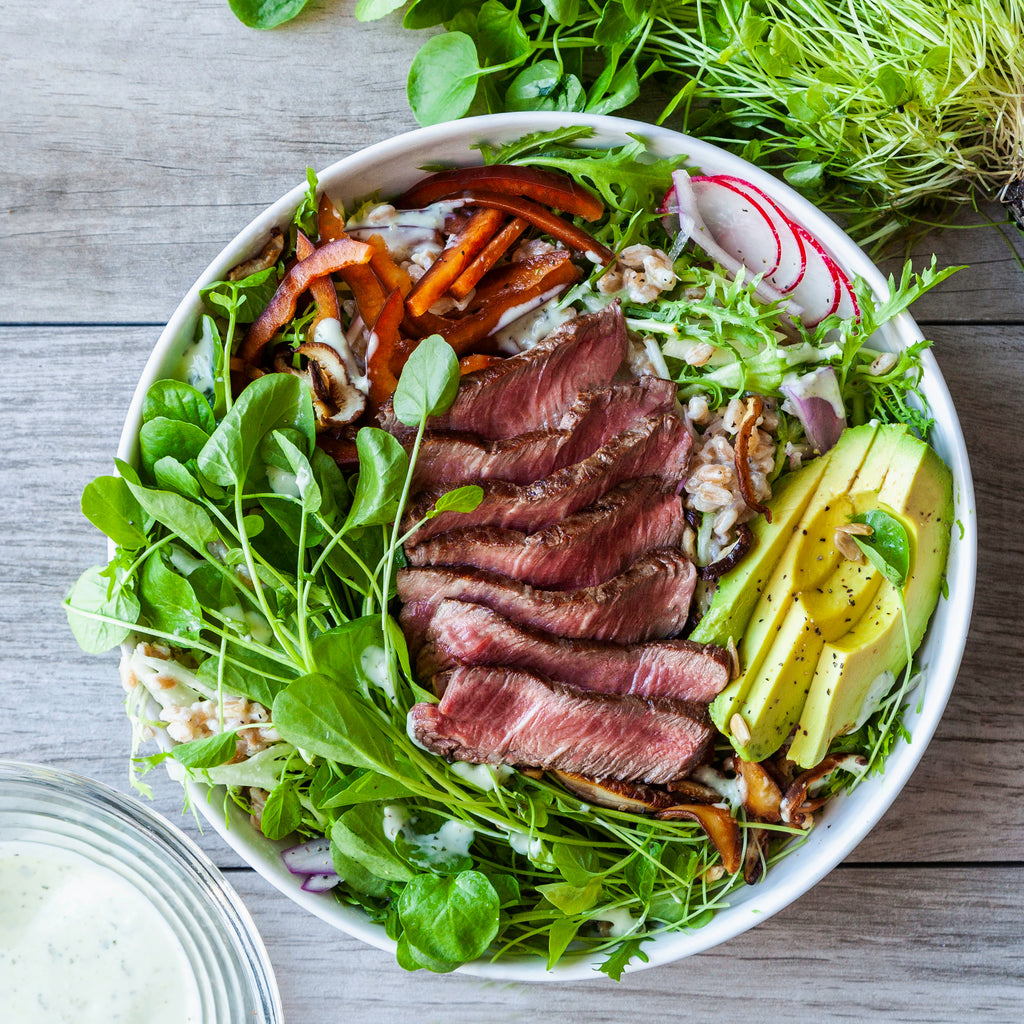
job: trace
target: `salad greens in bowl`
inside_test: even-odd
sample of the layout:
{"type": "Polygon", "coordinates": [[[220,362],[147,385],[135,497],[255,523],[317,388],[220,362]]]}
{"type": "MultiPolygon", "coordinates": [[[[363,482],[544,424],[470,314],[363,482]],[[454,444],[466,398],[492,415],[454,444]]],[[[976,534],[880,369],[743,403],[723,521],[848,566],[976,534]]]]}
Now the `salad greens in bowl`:
{"type": "Polygon", "coordinates": [[[947,701],[966,641],[977,564],[972,485],[963,439],[947,388],[906,306],[950,273],[933,267],[887,282],[838,227],[784,185],[721,149],[658,127],[607,117],[536,114],[488,116],[414,131],[347,157],[282,198],[227,246],[183,299],[151,355],[128,414],[114,475],[88,485],[82,511],[111,539],[110,565],[85,572],[67,599],[69,622],[86,651],[122,646],[135,784],[163,763],[228,844],[294,901],[340,929],[395,954],[402,967],[525,980],[581,978],[666,963],[717,945],[789,904],[840,862],[881,818],[922,756],[947,701]],[[160,752],[139,753],[155,731],[160,752]]]}

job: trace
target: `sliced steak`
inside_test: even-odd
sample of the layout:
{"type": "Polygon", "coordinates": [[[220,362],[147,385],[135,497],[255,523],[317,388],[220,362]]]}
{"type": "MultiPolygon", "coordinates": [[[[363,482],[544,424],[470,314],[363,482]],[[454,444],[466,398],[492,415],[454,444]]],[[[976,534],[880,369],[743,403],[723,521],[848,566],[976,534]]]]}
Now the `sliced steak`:
{"type": "Polygon", "coordinates": [[[526,534],[517,530],[488,527],[452,531],[406,549],[406,558],[411,566],[440,565],[460,565],[496,572],[540,586],[561,589],[595,586],[621,573],[646,551],[679,545],[687,525],[681,500],[675,493],[664,493],[660,479],[647,477],[621,485],[579,512],[536,533],[526,534]]]}
{"type": "Polygon", "coordinates": [[[683,778],[704,758],[713,734],[706,716],[682,702],[584,694],[529,673],[486,667],[459,667],[447,676],[440,704],[417,703],[409,712],[410,732],[421,745],[451,760],[557,769],[592,776],[659,784],[683,778]]]}
{"type": "Polygon", "coordinates": [[[676,386],[673,382],[652,377],[642,378],[583,392],[562,418],[557,429],[532,431],[502,440],[487,440],[468,434],[439,431],[426,433],[419,449],[413,480],[414,492],[424,489],[450,489],[462,484],[487,480],[502,480],[518,484],[533,482],[588,457],[617,434],[651,415],[672,411],[676,397],[676,386]]]}
{"type": "MultiPolygon", "coordinates": [[[[483,482],[483,499],[476,509],[468,513],[445,512],[424,523],[412,537],[417,544],[446,531],[478,526],[492,526],[529,532],[540,530],[557,523],[593,502],[621,483],[641,477],[656,476],[662,480],[665,490],[675,490],[686,476],[692,441],[684,422],[673,413],[647,418],[634,427],[620,433],[586,459],[533,483],[521,485],[495,480],[483,482]]],[[[440,495],[436,492],[427,492],[418,499],[403,520],[405,531],[428,513],[440,495]]]]}
{"type": "MultiPolygon", "coordinates": [[[[609,383],[625,358],[628,346],[625,323],[617,302],[600,311],[570,320],[533,348],[462,378],[456,399],[446,414],[428,420],[429,429],[472,433],[484,439],[508,438],[532,430],[553,428],[581,391],[609,383]]],[[[401,438],[411,431],[395,418],[390,401],[381,410],[378,419],[383,428],[401,438]]]]}
{"type": "Polygon", "coordinates": [[[418,674],[423,680],[461,664],[500,666],[534,673],[581,690],[644,697],[665,697],[705,704],[714,698],[729,682],[730,658],[725,650],[680,639],[628,645],[588,640],[568,639],[518,625],[483,605],[448,600],[441,602],[427,632],[427,642],[417,661],[418,674]]]}
{"type": "Polygon", "coordinates": [[[696,569],[677,549],[664,549],[644,555],[622,574],[598,586],[572,591],[542,590],[500,574],[473,569],[433,568],[401,569],[397,575],[398,596],[403,603],[400,621],[414,655],[422,645],[425,633],[440,603],[448,598],[481,604],[520,624],[570,638],[587,638],[627,643],[668,637],[680,632],[687,620],[696,579],[696,569]]]}

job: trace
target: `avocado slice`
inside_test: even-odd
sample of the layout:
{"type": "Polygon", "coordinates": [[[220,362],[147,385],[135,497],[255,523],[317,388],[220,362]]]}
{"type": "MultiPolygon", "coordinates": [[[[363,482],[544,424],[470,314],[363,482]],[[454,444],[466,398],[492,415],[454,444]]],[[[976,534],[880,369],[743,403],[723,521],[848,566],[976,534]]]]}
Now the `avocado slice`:
{"type": "MultiPolygon", "coordinates": [[[[906,665],[907,651],[896,588],[883,580],[864,614],[845,635],[824,645],[788,756],[802,767],[812,767],[824,757],[833,739],[853,728],[873,681],[884,671],[898,672],[906,665]]],[[[911,647],[917,648],[937,602],[949,549],[953,510],[952,473],[928,445],[910,435],[886,431],[889,467],[875,497],[875,504],[900,519],[908,531],[911,547],[910,569],[903,590],[911,647]]]]}
{"type": "Polygon", "coordinates": [[[709,611],[691,637],[701,642],[727,643],[730,637],[742,636],[738,649],[743,672],[711,703],[711,718],[719,729],[728,735],[728,723],[752,686],[763,659],[791,609],[798,593],[793,584],[799,566],[812,565],[825,577],[839,561],[828,526],[835,514],[834,497],[844,495],[855,481],[878,432],[878,424],[847,429],[831,452],[807,466],[808,471],[819,462],[825,462],[814,489],[802,494],[798,503],[794,492],[780,490],[780,494],[791,496],[791,506],[800,504],[800,512],[775,519],[773,502],[773,523],[767,527],[758,523],[766,539],[763,556],[759,563],[744,574],[749,556],[731,573],[723,578],[709,611]],[[717,615],[709,630],[700,631],[707,618],[717,615]],[[752,593],[744,593],[742,587],[754,588],[764,578],[768,580],[752,593]],[[743,611],[752,604],[752,613],[743,611]],[[715,639],[705,639],[710,633],[715,639]]]}

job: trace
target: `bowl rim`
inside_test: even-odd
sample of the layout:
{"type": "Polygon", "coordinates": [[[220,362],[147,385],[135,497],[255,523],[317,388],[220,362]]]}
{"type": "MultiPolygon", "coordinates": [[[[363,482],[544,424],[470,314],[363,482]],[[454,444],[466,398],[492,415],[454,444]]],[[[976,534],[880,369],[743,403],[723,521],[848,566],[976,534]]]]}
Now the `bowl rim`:
{"type": "MultiPolygon", "coordinates": [[[[740,891],[755,894],[728,901],[704,927],[656,936],[644,944],[645,963],[632,959],[626,971],[648,969],[705,951],[763,922],[811,889],[852,851],[885,814],[924,755],[948,701],[964,651],[973,606],[977,567],[977,530],[973,484],[965,443],[953,402],[933,354],[922,352],[925,391],[946,451],[941,453],[953,472],[955,515],[962,529],[959,538],[954,531],[947,568],[948,594],[939,604],[950,621],[942,637],[932,640],[939,609],[933,615],[924,643],[939,643],[943,656],[929,663],[927,685],[918,709],[911,709],[913,743],[901,743],[889,754],[884,772],[829,804],[828,816],[846,812],[840,832],[820,824],[776,865],[766,880],[740,891]],[[779,870],[823,845],[826,850],[796,873],[779,870]]],[[[531,132],[577,124],[591,126],[599,137],[625,141],[627,133],[640,134],[649,141],[689,155],[692,165],[726,165],[778,200],[846,267],[862,277],[879,297],[888,296],[887,282],[871,261],[834,221],[785,183],[765,171],[713,145],[661,126],[605,115],[533,112],[485,115],[408,131],[364,148],[326,167],[319,176],[321,187],[339,189],[337,182],[397,160],[410,166],[412,150],[428,153],[432,146],[459,146],[469,163],[475,162],[470,142],[511,140],[531,132]]],[[[164,373],[172,351],[187,344],[200,307],[199,291],[260,248],[271,228],[287,222],[307,191],[301,183],[251,220],[208,265],[175,309],[146,363],[128,410],[118,449],[119,457],[130,463],[135,455],[143,398],[150,385],[164,373]]],[[[225,817],[222,801],[208,801],[208,787],[186,782],[190,797],[219,835],[249,865],[293,901],[341,931],[394,955],[395,943],[361,913],[328,897],[303,892],[276,854],[288,844],[266,841],[233,804],[225,817]]],[[[547,970],[541,960],[475,961],[459,968],[460,973],[500,980],[525,981],[566,981],[597,977],[600,957],[585,956],[547,970]]],[[[910,314],[902,312],[884,332],[892,345],[910,344],[924,338],[910,314]]]]}

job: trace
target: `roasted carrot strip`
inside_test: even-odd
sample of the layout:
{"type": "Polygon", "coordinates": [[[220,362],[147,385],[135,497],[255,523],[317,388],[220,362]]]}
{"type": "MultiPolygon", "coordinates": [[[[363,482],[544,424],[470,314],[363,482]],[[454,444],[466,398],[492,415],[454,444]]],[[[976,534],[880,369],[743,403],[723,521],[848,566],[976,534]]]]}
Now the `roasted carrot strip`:
{"type": "Polygon", "coordinates": [[[370,341],[367,348],[366,367],[369,384],[369,398],[373,407],[378,408],[393,394],[397,385],[397,378],[392,363],[401,341],[399,332],[404,314],[404,302],[400,291],[396,289],[389,294],[372,328],[370,341]]]}
{"type": "Polygon", "coordinates": [[[313,281],[355,266],[368,263],[373,251],[370,246],[346,238],[324,244],[311,255],[292,266],[280,283],[275,294],[264,311],[250,326],[240,351],[242,359],[250,363],[258,362],[266,345],[280,328],[294,317],[298,299],[310,286],[313,281]]]}
{"type": "Polygon", "coordinates": [[[588,220],[598,219],[604,213],[604,204],[600,199],[565,175],[549,171],[525,168],[512,165],[492,165],[488,166],[463,168],[433,174],[417,183],[394,203],[398,208],[415,208],[463,194],[467,190],[480,190],[510,196],[525,196],[538,201],[545,205],[588,220]]]}
{"type": "Polygon", "coordinates": [[[463,375],[481,370],[493,365],[501,361],[501,357],[479,353],[475,353],[462,357],[459,362],[460,375],[463,375]]]}
{"type": "Polygon", "coordinates": [[[343,218],[327,195],[322,193],[318,204],[317,221],[320,242],[334,241],[346,237],[343,218]]]}
{"type": "Polygon", "coordinates": [[[526,287],[535,282],[551,271],[571,261],[571,253],[567,250],[555,250],[550,252],[538,254],[516,262],[507,264],[493,271],[479,284],[469,310],[474,312],[500,298],[506,292],[526,287]]]}
{"type": "Polygon", "coordinates": [[[366,240],[374,249],[370,264],[375,274],[389,293],[396,289],[400,290],[403,296],[407,296],[411,290],[413,283],[407,271],[398,265],[392,257],[382,236],[378,234],[373,234],[366,240]]]}
{"type": "Polygon", "coordinates": [[[473,190],[465,190],[461,193],[475,205],[504,212],[521,217],[545,233],[561,241],[568,246],[603,264],[609,264],[614,256],[613,252],[588,234],[544,207],[525,198],[502,195],[498,193],[473,190]]]}
{"type": "Polygon", "coordinates": [[[529,225],[523,218],[515,217],[506,224],[487,244],[484,248],[450,287],[451,294],[458,300],[465,299],[486,273],[491,269],[529,225]]]}
{"type": "Polygon", "coordinates": [[[521,315],[538,304],[547,293],[556,293],[579,277],[579,271],[571,261],[567,259],[557,266],[537,273],[533,280],[521,279],[500,292],[480,312],[451,323],[451,327],[437,332],[450,344],[458,355],[465,354],[473,345],[502,327],[505,321],[517,307],[524,307],[521,315]]]}
{"type": "MultiPolygon", "coordinates": [[[[314,336],[316,327],[322,320],[330,318],[340,319],[340,308],[334,283],[329,277],[323,277],[311,282],[309,289],[317,305],[317,314],[308,329],[308,335],[311,340],[314,336]]],[[[316,248],[310,239],[301,231],[297,231],[296,240],[296,255],[300,261],[312,255],[316,248]]]]}
{"type": "MultiPolygon", "coordinates": [[[[361,317],[367,325],[375,322],[383,309],[388,293],[369,265],[362,265],[345,268],[338,274],[351,290],[361,317]]],[[[372,255],[373,250],[371,246],[367,246],[372,255]]]]}
{"type": "Polygon", "coordinates": [[[496,232],[503,218],[501,212],[496,209],[477,210],[465,227],[445,249],[434,263],[413,287],[405,301],[410,315],[418,316],[428,311],[448,289],[496,232]]]}

